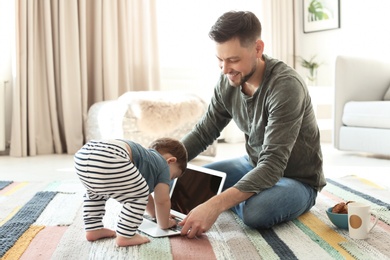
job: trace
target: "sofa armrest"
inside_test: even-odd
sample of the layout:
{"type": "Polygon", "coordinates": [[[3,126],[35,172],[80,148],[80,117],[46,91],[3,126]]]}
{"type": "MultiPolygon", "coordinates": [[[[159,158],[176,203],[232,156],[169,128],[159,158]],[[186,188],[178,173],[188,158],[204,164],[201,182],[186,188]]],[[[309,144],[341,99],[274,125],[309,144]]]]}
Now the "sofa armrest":
{"type": "Polygon", "coordinates": [[[378,101],[383,100],[384,95],[390,84],[390,62],[383,61],[367,58],[343,56],[338,56],[336,59],[335,74],[335,88],[334,111],[334,120],[333,143],[335,148],[339,149],[339,137],[340,129],[343,125],[342,121],[342,117],[344,106],[348,101],[378,101]]]}

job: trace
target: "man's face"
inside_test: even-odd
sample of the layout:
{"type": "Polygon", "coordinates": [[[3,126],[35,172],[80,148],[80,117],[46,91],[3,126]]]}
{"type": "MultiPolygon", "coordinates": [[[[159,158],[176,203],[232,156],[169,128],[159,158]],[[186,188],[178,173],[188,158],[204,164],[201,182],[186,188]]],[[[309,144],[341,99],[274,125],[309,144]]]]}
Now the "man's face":
{"type": "Polygon", "coordinates": [[[239,39],[235,38],[220,44],[216,42],[216,55],[218,59],[220,68],[221,68],[223,74],[227,75],[230,84],[235,87],[239,87],[244,83],[249,80],[256,70],[257,66],[257,56],[256,45],[255,43],[248,47],[242,47],[240,44],[239,39]]]}

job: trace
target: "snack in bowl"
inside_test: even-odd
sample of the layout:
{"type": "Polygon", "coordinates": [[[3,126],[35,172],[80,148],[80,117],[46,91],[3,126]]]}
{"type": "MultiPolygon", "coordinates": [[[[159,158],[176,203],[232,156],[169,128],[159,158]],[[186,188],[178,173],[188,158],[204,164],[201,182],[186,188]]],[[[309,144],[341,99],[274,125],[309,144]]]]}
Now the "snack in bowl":
{"type": "Polygon", "coordinates": [[[348,204],[353,201],[347,201],[349,202],[344,203],[346,202],[341,202],[335,205],[332,209],[332,213],[344,214],[348,214],[348,204]]]}
{"type": "Polygon", "coordinates": [[[328,208],[326,211],[328,217],[333,224],[339,228],[344,229],[348,229],[348,204],[352,201],[347,201],[349,202],[341,202],[332,207],[328,208]]]}

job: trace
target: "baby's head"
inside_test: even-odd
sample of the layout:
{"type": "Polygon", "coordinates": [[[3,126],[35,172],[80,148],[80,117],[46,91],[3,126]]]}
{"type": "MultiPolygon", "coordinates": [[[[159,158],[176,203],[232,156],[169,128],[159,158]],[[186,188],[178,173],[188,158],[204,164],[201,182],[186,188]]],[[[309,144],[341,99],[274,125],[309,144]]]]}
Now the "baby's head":
{"type": "Polygon", "coordinates": [[[165,157],[169,155],[176,158],[176,163],[178,167],[181,171],[179,175],[181,175],[186,170],[187,166],[188,156],[187,151],[183,143],[178,140],[172,138],[166,137],[162,138],[157,139],[150,144],[149,148],[155,149],[157,151],[162,155],[165,157]]]}

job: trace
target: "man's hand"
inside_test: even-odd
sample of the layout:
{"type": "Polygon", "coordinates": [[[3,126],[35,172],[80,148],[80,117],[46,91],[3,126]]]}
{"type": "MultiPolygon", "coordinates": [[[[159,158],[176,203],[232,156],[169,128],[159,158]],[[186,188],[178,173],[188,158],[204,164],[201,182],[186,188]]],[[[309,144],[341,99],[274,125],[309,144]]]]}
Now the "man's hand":
{"type": "Polygon", "coordinates": [[[183,227],[180,235],[187,235],[188,238],[193,238],[200,235],[210,229],[213,224],[214,224],[218,217],[223,211],[227,210],[252,196],[255,193],[244,193],[233,187],[226,190],[220,194],[213,197],[204,203],[198,206],[191,211],[183,221],[178,224],[183,227]]]}
{"type": "Polygon", "coordinates": [[[181,233],[183,235],[187,235],[188,238],[193,238],[196,236],[201,236],[205,232],[210,229],[213,224],[214,224],[220,213],[214,208],[208,206],[207,201],[192,210],[183,221],[180,222],[179,225],[183,226],[181,233]]]}

